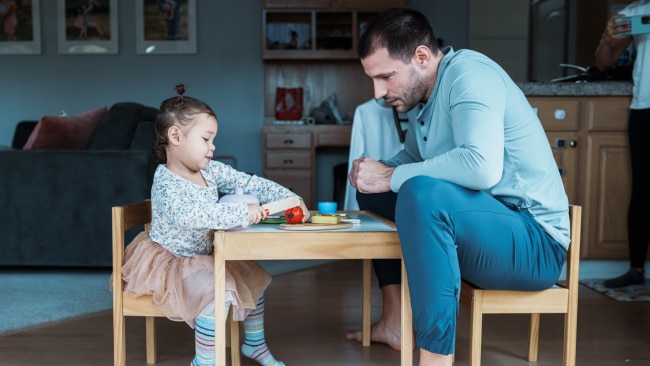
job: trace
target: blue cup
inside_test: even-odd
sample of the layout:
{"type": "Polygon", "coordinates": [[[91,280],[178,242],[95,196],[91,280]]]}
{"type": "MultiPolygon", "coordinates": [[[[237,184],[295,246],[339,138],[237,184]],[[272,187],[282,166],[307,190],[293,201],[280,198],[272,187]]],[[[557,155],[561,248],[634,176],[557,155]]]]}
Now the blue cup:
{"type": "Polygon", "coordinates": [[[337,210],[337,202],[319,202],[318,205],[318,210],[321,215],[324,215],[335,214],[337,210]]]}

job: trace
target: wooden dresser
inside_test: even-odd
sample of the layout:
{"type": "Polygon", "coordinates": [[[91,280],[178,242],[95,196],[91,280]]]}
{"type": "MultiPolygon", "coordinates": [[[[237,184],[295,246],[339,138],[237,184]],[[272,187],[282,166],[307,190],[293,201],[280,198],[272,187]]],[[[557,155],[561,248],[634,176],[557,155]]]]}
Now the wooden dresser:
{"type": "Polygon", "coordinates": [[[316,152],[319,147],[348,147],[350,143],[351,131],[351,125],[275,125],[269,122],[264,124],[263,129],[264,163],[264,176],[290,189],[303,198],[308,207],[315,207],[315,188],[316,152]]]}

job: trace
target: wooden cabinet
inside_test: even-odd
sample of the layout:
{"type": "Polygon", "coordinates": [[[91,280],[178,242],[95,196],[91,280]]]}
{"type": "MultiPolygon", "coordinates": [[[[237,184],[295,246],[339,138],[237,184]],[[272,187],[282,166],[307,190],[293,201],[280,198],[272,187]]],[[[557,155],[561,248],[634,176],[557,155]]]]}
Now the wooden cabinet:
{"type": "Polygon", "coordinates": [[[587,207],[583,223],[583,231],[587,236],[589,253],[587,253],[590,258],[628,258],[627,217],[631,186],[631,174],[627,126],[629,111],[629,98],[591,98],[582,102],[585,115],[585,127],[587,135],[587,143],[585,155],[585,182],[583,198],[587,207]]]}
{"type": "Polygon", "coordinates": [[[294,125],[286,126],[265,124],[263,128],[264,150],[264,176],[290,189],[303,198],[308,207],[316,207],[314,194],[315,190],[315,157],[317,148],[326,147],[349,146],[351,134],[351,126],[335,125],[294,125]]]}
{"type": "Polygon", "coordinates": [[[631,175],[627,134],[627,126],[630,98],[625,96],[619,97],[532,97],[528,98],[532,106],[536,108],[548,137],[563,180],[570,203],[583,205],[582,238],[582,257],[594,259],[624,259],[628,257],[627,236],[627,210],[629,202],[631,175]]]}
{"type": "MultiPolygon", "coordinates": [[[[365,74],[356,53],[359,38],[365,27],[377,13],[389,8],[406,6],[406,0],[262,0],[262,56],[264,63],[264,112],[263,135],[264,157],[263,175],[289,188],[304,198],[308,207],[316,207],[316,184],[320,184],[319,189],[333,183],[333,177],[323,175],[316,177],[316,153],[322,147],[334,147],[327,152],[350,146],[351,120],[357,106],[374,97],[372,80],[365,74]],[[324,102],[334,99],[344,122],[342,125],[322,125],[280,124],[274,120],[276,93],[278,87],[303,87],[303,116],[307,116],[324,102]]],[[[326,166],[340,162],[329,160],[324,165],[321,158],[318,163],[326,166]]],[[[318,171],[333,171],[320,165],[318,171]]]]}
{"type": "Polygon", "coordinates": [[[266,0],[262,13],[262,55],[264,60],[279,59],[357,59],[356,50],[360,34],[369,21],[380,11],[392,7],[400,7],[406,4],[406,0],[382,0],[378,1],[360,0],[266,0]]]}
{"type": "Polygon", "coordinates": [[[536,110],[545,130],[561,175],[568,198],[570,203],[577,202],[578,186],[578,166],[580,139],[577,133],[579,125],[579,102],[574,98],[561,98],[529,98],[530,103],[536,110]]]}

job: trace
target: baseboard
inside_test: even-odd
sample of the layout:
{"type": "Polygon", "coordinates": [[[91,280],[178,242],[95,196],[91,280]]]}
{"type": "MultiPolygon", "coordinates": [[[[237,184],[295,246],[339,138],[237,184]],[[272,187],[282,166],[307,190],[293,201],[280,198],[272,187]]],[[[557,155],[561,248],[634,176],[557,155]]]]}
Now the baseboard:
{"type": "MultiPolygon", "coordinates": [[[[586,279],[609,278],[619,276],[628,270],[630,265],[628,260],[594,260],[584,259],[580,261],[580,272],[579,279],[586,279]]],[[[565,269],[564,267],[561,277],[563,280],[565,277],[565,269]]],[[[650,261],[646,261],[646,268],[650,268],[650,261]]]]}

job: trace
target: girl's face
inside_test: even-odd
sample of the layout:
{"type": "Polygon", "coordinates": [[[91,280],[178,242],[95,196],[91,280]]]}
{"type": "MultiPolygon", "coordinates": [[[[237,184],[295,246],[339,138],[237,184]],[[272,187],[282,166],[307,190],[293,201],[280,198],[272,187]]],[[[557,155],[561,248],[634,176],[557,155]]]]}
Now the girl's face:
{"type": "Polygon", "coordinates": [[[192,125],[181,130],[178,153],[178,157],[188,169],[195,171],[203,169],[208,165],[213,156],[215,148],[213,141],[217,133],[218,126],[216,118],[207,114],[201,113],[196,116],[192,125]]]}

